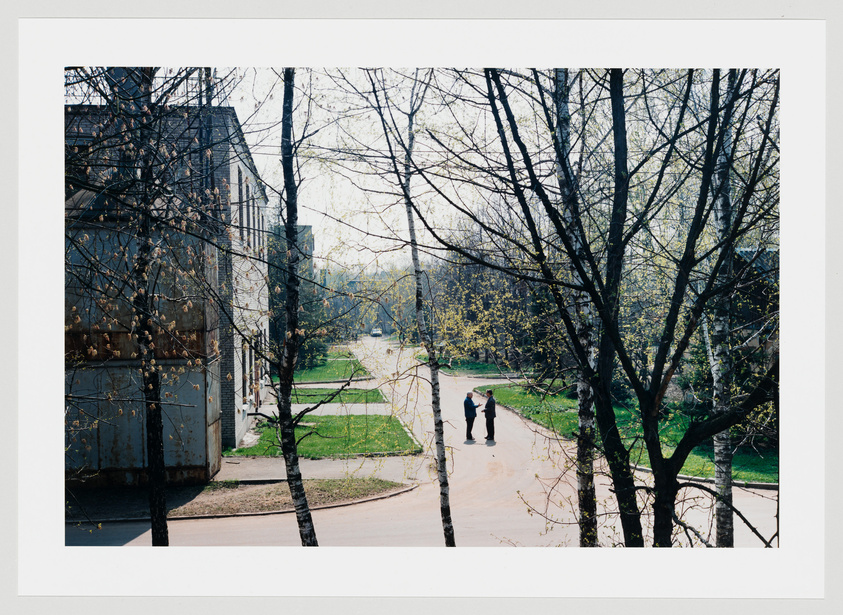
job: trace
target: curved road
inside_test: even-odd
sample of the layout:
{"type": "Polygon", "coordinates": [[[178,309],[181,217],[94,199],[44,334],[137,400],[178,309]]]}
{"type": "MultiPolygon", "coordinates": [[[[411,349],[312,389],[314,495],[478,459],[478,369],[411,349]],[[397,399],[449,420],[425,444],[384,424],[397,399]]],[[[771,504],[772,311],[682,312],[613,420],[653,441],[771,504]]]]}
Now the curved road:
{"type": "MultiPolygon", "coordinates": [[[[475,444],[465,442],[462,403],[466,391],[485,383],[480,379],[441,376],[441,395],[450,473],[450,505],[457,546],[578,546],[577,529],[575,522],[576,487],[572,443],[554,441],[550,435],[505,409],[498,410],[495,444],[484,444],[485,425],[481,413],[474,427],[475,444]]],[[[349,506],[312,512],[320,546],[444,546],[439,507],[439,491],[433,466],[433,427],[427,367],[415,368],[413,357],[382,339],[364,338],[353,350],[376,377],[375,383],[392,401],[393,411],[424,445],[425,455],[412,458],[394,458],[384,462],[403,474],[406,482],[419,482],[419,488],[400,496],[349,506]]],[[[291,513],[264,516],[169,522],[170,544],[174,546],[201,545],[269,545],[300,546],[295,517],[291,513]]],[[[150,545],[149,523],[104,523],[102,531],[89,534],[67,529],[67,544],[107,544],[150,545]]],[[[768,537],[775,531],[775,492],[735,491],[736,506],[768,537]]],[[[684,517],[705,534],[709,533],[708,501],[698,509],[688,511],[684,517]]],[[[736,518],[736,546],[762,546],[761,542],[736,518]]],[[[605,517],[601,527],[601,544],[608,545],[621,541],[611,517],[605,517]]],[[[598,495],[603,513],[611,504],[607,479],[598,480],[598,495]]]]}

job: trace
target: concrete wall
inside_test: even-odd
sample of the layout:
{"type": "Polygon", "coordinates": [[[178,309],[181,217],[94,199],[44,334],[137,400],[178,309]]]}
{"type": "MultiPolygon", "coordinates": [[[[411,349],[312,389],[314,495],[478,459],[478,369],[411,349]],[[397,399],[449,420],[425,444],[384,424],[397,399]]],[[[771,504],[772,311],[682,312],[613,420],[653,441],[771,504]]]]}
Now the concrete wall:
{"type": "MultiPolygon", "coordinates": [[[[82,247],[68,250],[68,273],[66,277],[65,308],[66,471],[69,477],[85,476],[94,483],[133,484],[142,483],[147,462],[144,387],[136,332],[129,327],[133,316],[128,287],[118,284],[128,269],[121,256],[134,254],[133,239],[101,222],[98,229],[79,224],[68,230],[82,247]],[[87,267],[89,257],[98,264],[96,268],[87,267]]],[[[174,482],[206,482],[220,467],[220,451],[212,448],[219,422],[219,361],[215,351],[218,317],[210,302],[197,297],[197,288],[175,282],[178,275],[172,267],[155,268],[156,291],[163,294],[154,300],[161,328],[154,338],[154,349],[144,358],[160,368],[165,458],[168,473],[174,482]]],[[[165,258],[186,259],[188,245],[176,246],[165,258]]],[[[207,253],[206,274],[215,271],[215,249],[207,253]]],[[[193,249],[208,249],[199,243],[193,249]]]]}

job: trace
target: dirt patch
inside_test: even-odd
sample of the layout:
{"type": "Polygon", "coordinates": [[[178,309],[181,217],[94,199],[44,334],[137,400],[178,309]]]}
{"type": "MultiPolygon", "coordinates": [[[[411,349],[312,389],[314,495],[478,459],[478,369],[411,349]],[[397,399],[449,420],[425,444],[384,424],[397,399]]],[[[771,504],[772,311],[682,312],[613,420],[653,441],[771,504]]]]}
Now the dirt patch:
{"type": "MultiPolygon", "coordinates": [[[[174,518],[210,515],[230,515],[294,510],[287,483],[283,481],[266,484],[242,484],[235,482],[215,482],[205,486],[171,487],[167,489],[168,518],[174,518]]],[[[149,519],[147,491],[141,488],[101,488],[76,490],[66,493],[66,520],[83,522],[110,519],[149,519]]],[[[314,507],[351,502],[379,495],[384,495],[401,490],[406,485],[374,478],[348,479],[316,479],[304,481],[309,505],[314,507]]]]}

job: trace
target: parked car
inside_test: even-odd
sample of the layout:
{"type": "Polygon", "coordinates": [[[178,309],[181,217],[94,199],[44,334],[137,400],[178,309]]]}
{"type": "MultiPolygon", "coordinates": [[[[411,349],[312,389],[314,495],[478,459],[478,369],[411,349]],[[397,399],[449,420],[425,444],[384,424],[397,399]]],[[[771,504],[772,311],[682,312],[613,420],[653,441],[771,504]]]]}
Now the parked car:
{"type": "Polygon", "coordinates": [[[380,328],[373,328],[371,332],[371,336],[374,337],[378,337],[382,336],[382,329],[380,328]]]}

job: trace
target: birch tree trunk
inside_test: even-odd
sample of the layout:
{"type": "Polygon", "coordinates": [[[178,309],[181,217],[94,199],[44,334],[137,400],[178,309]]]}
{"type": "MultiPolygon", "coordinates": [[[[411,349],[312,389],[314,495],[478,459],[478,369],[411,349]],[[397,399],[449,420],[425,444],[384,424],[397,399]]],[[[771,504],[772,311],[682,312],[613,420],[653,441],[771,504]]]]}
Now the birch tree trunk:
{"type": "MultiPolygon", "coordinates": [[[[578,408],[577,469],[580,543],[581,547],[599,547],[597,525],[597,507],[594,477],[595,439],[596,434],[594,396],[593,387],[581,369],[579,370],[577,386],[578,408]]],[[[590,305],[586,299],[579,297],[576,300],[577,322],[577,330],[581,345],[587,351],[592,369],[596,368],[596,355],[593,318],[590,305]]]]}
{"type": "Polygon", "coordinates": [[[277,406],[279,415],[278,435],[285,462],[288,483],[296,514],[302,546],[319,546],[300,471],[295,434],[295,422],[292,416],[292,396],[293,378],[300,341],[298,314],[299,310],[298,245],[297,186],[294,174],[292,134],[293,120],[293,104],[295,69],[285,67],[282,126],[282,165],[286,206],[285,234],[287,247],[286,296],[285,302],[286,324],[286,335],[278,367],[279,381],[277,406]]]}
{"type": "MultiPolygon", "coordinates": [[[[629,463],[629,452],[619,433],[612,403],[611,386],[616,350],[610,335],[610,324],[601,328],[596,372],[591,370],[588,356],[580,345],[578,332],[557,284],[550,284],[548,289],[579,357],[580,367],[588,370],[594,393],[595,416],[615,488],[625,545],[630,546],[643,546],[643,533],[634,480],[629,463]]],[[[611,323],[617,319],[624,248],[622,240],[623,226],[627,211],[628,184],[626,136],[621,70],[612,71],[612,107],[616,149],[616,188],[609,234],[606,283],[601,293],[605,298],[601,321],[611,323]]],[[[522,139],[498,71],[494,69],[484,69],[487,82],[487,97],[506,160],[512,186],[528,229],[538,268],[546,280],[554,280],[556,276],[550,267],[539,230],[517,175],[514,159],[495,100],[495,91],[504,111],[511,134],[530,176],[532,188],[541,200],[553,223],[557,224],[556,210],[541,185],[522,139]]],[[[572,263],[580,264],[575,250],[570,245],[566,251],[572,263]]],[[[567,242],[568,233],[565,228],[556,228],[563,241],[567,242]]],[[[556,125],[552,119],[548,117],[548,125],[556,125]]],[[[564,158],[560,151],[558,159],[564,158]]]]}
{"type": "MultiPolygon", "coordinates": [[[[695,328],[704,306],[702,302],[697,304],[689,316],[689,325],[680,342],[673,348],[681,304],[681,297],[685,296],[691,283],[691,271],[697,258],[696,252],[698,243],[706,224],[706,213],[714,180],[719,143],[723,140],[719,125],[720,111],[720,70],[714,70],[711,79],[709,116],[706,122],[707,126],[700,185],[694,215],[689,227],[682,257],[678,262],[670,309],[665,319],[665,327],[657,350],[652,373],[652,384],[645,394],[639,396],[644,439],[653,475],[654,485],[654,547],[671,547],[675,513],[675,499],[678,492],[678,475],[685,460],[675,449],[671,457],[665,458],[659,434],[659,417],[662,401],[682,354],[687,348],[689,336],[695,328]]],[[[728,123],[729,111],[727,111],[724,122],[728,123]]]]}
{"type": "MultiPolygon", "coordinates": [[[[731,408],[731,356],[729,342],[731,307],[730,295],[724,292],[714,303],[712,322],[710,360],[712,379],[712,412],[716,415],[728,412],[731,408]]],[[[730,172],[731,156],[731,130],[729,125],[730,119],[728,113],[724,119],[722,147],[719,152],[712,184],[714,199],[713,217],[718,241],[722,242],[726,253],[719,276],[722,285],[731,279],[733,270],[732,245],[728,240],[731,232],[732,214],[730,172]]],[[[732,471],[733,449],[731,431],[727,429],[714,436],[715,486],[718,496],[715,506],[716,532],[716,547],[734,547],[734,514],[732,510],[732,471]]],[[[727,98],[732,97],[736,79],[736,71],[732,69],[729,73],[727,98]]]]}
{"type": "Polygon", "coordinates": [[[414,124],[415,116],[423,101],[424,93],[415,91],[420,82],[415,79],[410,98],[410,111],[408,115],[407,142],[403,172],[402,185],[407,217],[415,284],[415,307],[417,327],[421,341],[428,355],[432,393],[431,399],[434,421],[434,436],[436,452],[437,472],[440,488],[440,513],[442,522],[445,544],[450,547],[456,546],[454,530],[450,512],[449,487],[446,452],[444,440],[444,427],[442,417],[439,378],[439,364],[435,346],[426,324],[424,312],[422,273],[419,257],[410,188],[412,173],[412,155],[414,143],[414,124]]]}
{"type": "MultiPolygon", "coordinates": [[[[577,478],[580,541],[580,547],[598,547],[596,497],[594,483],[594,453],[595,419],[593,390],[582,366],[578,371],[577,391],[578,399],[577,478]]],[[[584,261],[583,242],[574,229],[572,199],[576,198],[573,174],[568,157],[570,150],[570,123],[568,69],[556,69],[554,73],[555,90],[557,155],[557,176],[564,206],[563,215],[570,242],[579,258],[584,261]]],[[[587,296],[580,290],[574,293],[574,306],[572,317],[576,323],[579,341],[587,356],[592,370],[596,368],[596,353],[592,310],[587,296]]],[[[571,266],[573,283],[578,285],[582,282],[575,268],[571,266]]]]}

